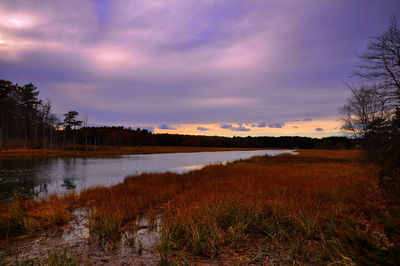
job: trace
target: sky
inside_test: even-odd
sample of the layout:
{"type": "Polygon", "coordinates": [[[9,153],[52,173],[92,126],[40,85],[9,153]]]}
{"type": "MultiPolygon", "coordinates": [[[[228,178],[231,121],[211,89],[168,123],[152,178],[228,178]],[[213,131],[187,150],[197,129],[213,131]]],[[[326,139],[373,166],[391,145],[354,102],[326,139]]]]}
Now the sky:
{"type": "Polygon", "coordinates": [[[72,110],[88,116],[90,125],[118,125],[147,128],[156,133],[166,133],[235,136],[274,136],[291,135],[321,137],[341,134],[338,110],[350,94],[345,84],[352,81],[351,74],[359,63],[357,55],[363,52],[372,39],[386,30],[391,15],[400,13],[400,0],[161,0],[58,0],[0,0],[0,78],[23,84],[31,82],[38,86],[41,99],[50,99],[57,115],[72,110]]]}

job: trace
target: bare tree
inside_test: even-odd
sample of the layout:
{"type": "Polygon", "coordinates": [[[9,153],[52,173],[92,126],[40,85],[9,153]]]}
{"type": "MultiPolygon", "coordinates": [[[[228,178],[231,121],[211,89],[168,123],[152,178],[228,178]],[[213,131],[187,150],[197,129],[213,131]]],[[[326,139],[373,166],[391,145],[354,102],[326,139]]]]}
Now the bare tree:
{"type": "Polygon", "coordinates": [[[47,148],[48,136],[51,130],[52,130],[50,122],[51,112],[52,106],[50,100],[46,100],[40,105],[39,110],[39,117],[41,118],[42,130],[42,146],[43,148],[47,148]]]}
{"type": "Polygon", "coordinates": [[[376,131],[382,125],[387,122],[390,117],[390,108],[385,98],[379,92],[376,86],[371,86],[363,85],[359,87],[353,87],[348,85],[351,90],[352,94],[347,100],[346,104],[341,107],[340,111],[342,123],[342,129],[353,134],[355,138],[362,138],[366,136],[366,134],[376,131]]]}
{"type": "Polygon", "coordinates": [[[83,126],[85,130],[85,149],[88,150],[88,122],[89,118],[87,114],[86,113],[83,117],[83,126]]]}
{"type": "MultiPolygon", "coordinates": [[[[369,43],[365,52],[359,56],[362,62],[359,66],[359,70],[355,72],[355,75],[363,78],[375,84],[379,84],[378,90],[383,93],[382,96],[387,98],[394,106],[400,104],[400,29],[399,29],[396,16],[391,16],[389,26],[385,32],[379,36],[373,38],[373,41],[369,43]]],[[[393,111],[395,111],[395,107],[393,107],[393,111]]]]}
{"type": "Polygon", "coordinates": [[[400,82],[400,30],[395,16],[391,16],[389,26],[384,33],[376,37],[369,43],[365,52],[359,56],[361,60],[358,70],[354,73],[356,77],[361,77],[365,85],[355,88],[350,87],[352,94],[345,105],[340,109],[344,129],[351,132],[357,137],[362,137],[363,141],[363,146],[368,157],[376,162],[380,162],[386,165],[390,168],[398,168],[398,161],[400,161],[400,155],[398,151],[400,148],[400,82]]]}

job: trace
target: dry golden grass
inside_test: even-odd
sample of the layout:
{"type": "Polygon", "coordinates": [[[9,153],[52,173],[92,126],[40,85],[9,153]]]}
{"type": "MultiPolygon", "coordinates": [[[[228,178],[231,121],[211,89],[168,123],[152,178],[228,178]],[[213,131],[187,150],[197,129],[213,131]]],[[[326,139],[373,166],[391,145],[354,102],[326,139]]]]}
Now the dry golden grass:
{"type": "MultiPolygon", "coordinates": [[[[296,260],[309,263],[334,262],[346,263],[350,261],[365,262],[360,255],[364,251],[348,249],[349,241],[354,238],[372,245],[370,234],[384,234],[378,218],[385,210],[378,183],[378,167],[359,162],[360,151],[302,151],[299,156],[285,155],[274,157],[258,157],[225,165],[214,165],[182,175],[169,173],[163,174],[150,174],[128,177],[124,183],[110,188],[96,188],[82,193],[81,199],[90,203],[92,209],[91,232],[102,238],[117,239],[122,231],[129,228],[138,216],[157,213],[162,215],[163,221],[159,251],[164,262],[182,261],[182,255],[191,258],[198,256],[202,258],[219,258],[224,250],[232,250],[231,255],[253,242],[266,241],[277,246],[285,246],[280,251],[291,261],[296,260]],[[357,230],[357,227],[374,228],[367,232],[357,230]]],[[[382,262],[383,258],[378,256],[377,261],[382,262]]]]}
{"type": "Polygon", "coordinates": [[[218,151],[247,150],[257,150],[254,148],[235,148],[213,147],[185,147],[163,146],[88,146],[88,150],[83,146],[77,146],[75,151],[72,147],[70,150],[54,149],[0,149],[0,158],[21,158],[44,157],[101,157],[134,154],[143,154],[166,153],[193,152],[218,151]]]}
{"type": "MultiPolygon", "coordinates": [[[[157,214],[162,216],[161,239],[157,248],[163,263],[189,262],[195,259],[229,260],[234,261],[236,257],[245,258],[245,263],[260,263],[266,254],[273,253],[281,263],[342,264],[382,264],[399,262],[398,241],[400,233],[399,220],[394,211],[398,206],[389,206],[378,185],[378,166],[360,162],[360,151],[336,151],[306,150],[297,155],[284,155],[273,157],[257,157],[225,165],[214,165],[184,174],[144,174],[126,178],[124,183],[108,188],[92,188],[81,193],[78,200],[91,208],[90,226],[91,234],[100,238],[118,240],[122,231],[134,228],[136,219],[141,216],[150,216],[153,220],[157,214]]],[[[53,199],[41,203],[27,202],[24,219],[34,219],[29,224],[34,228],[38,222],[45,225],[62,224],[66,219],[55,218],[69,215],[63,212],[71,206],[54,202],[77,202],[78,198],[66,199],[53,199]]],[[[20,224],[19,211],[4,207],[2,217],[8,217],[8,224],[20,224]]],[[[4,228],[4,218],[0,218],[0,225],[4,228]]]]}
{"type": "Polygon", "coordinates": [[[71,216],[72,205],[78,200],[78,196],[75,194],[68,194],[61,197],[53,195],[49,196],[46,200],[36,201],[29,199],[18,199],[6,204],[0,205],[0,237],[4,238],[8,238],[9,236],[29,234],[34,232],[49,229],[55,229],[59,226],[66,224],[70,220],[71,216]]]}

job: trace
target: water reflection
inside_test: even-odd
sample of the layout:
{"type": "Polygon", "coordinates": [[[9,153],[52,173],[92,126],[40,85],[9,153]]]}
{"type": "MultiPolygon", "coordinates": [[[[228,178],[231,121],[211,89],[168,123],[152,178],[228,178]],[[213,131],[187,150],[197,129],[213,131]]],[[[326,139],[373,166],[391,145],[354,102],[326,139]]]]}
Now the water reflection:
{"type": "Polygon", "coordinates": [[[265,154],[274,155],[293,151],[281,150],[259,150],[257,151],[202,152],[193,153],[152,154],[144,155],[128,155],[115,158],[57,158],[13,159],[0,159],[0,200],[3,201],[11,198],[18,194],[33,198],[37,197],[44,196],[50,193],[61,193],[74,190],[79,191],[85,188],[98,185],[108,186],[122,182],[127,175],[132,175],[147,172],[163,172],[168,171],[181,173],[200,168],[204,165],[219,162],[226,162],[265,154]]]}
{"type": "Polygon", "coordinates": [[[61,186],[65,188],[67,190],[72,190],[76,189],[76,186],[74,178],[71,178],[67,177],[63,179],[63,184],[61,186]]]}
{"type": "Polygon", "coordinates": [[[41,177],[40,172],[40,167],[36,167],[39,165],[45,165],[49,163],[48,159],[31,160],[27,160],[0,160],[0,199],[4,199],[12,197],[16,195],[21,194],[30,197],[35,197],[41,194],[47,193],[47,185],[50,180],[45,177],[41,177]]]}

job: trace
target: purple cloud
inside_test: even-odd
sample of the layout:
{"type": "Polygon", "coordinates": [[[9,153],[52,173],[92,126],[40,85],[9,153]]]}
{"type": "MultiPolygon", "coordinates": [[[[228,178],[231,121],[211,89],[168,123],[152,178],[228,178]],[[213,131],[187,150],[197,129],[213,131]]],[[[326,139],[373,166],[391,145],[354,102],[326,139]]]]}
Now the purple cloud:
{"type": "Polygon", "coordinates": [[[324,131],[326,131],[322,128],[318,127],[314,129],[316,130],[315,131],[321,132],[324,131]]]}
{"type": "Polygon", "coordinates": [[[250,130],[252,129],[248,128],[245,127],[241,125],[237,127],[232,127],[231,130],[234,131],[252,131],[250,130]]]}
{"type": "Polygon", "coordinates": [[[283,123],[271,123],[267,126],[270,128],[283,128],[285,125],[285,123],[281,122],[283,123]]]}
{"type": "Polygon", "coordinates": [[[205,131],[212,130],[210,128],[200,127],[201,126],[197,127],[197,130],[200,131],[205,131]]]}
{"type": "Polygon", "coordinates": [[[169,130],[176,130],[176,128],[172,127],[167,124],[161,124],[158,128],[158,129],[169,130]]]}
{"type": "Polygon", "coordinates": [[[230,124],[220,124],[220,128],[225,129],[231,129],[233,126],[230,124]]]}
{"type": "Polygon", "coordinates": [[[267,127],[268,124],[265,122],[260,122],[262,123],[252,124],[251,127],[253,127],[263,128],[267,127]]]}
{"type": "MultiPolygon", "coordinates": [[[[42,98],[51,98],[56,112],[61,113],[74,109],[87,114],[93,124],[113,124],[116,120],[124,124],[136,123],[158,125],[162,123],[219,124],[223,121],[240,121],[247,123],[258,121],[293,121],[300,118],[324,119],[337,116],[337,107],[345,101],[348,91],[342,82],[359,62],[354,54],[361,53],[372,36],[379,34],[386,28],[389,14],[398,8],[398,0],[374,1],[365,5],[365,0],[354,0],[350,6],[341,1],[234,1],[226,0],[182,1],[178,0],[162,1],[134,1],[122,0],[104,1],[82,0],[59,1],[47,0],[2,0],[0,4],[0,72],[3,78],[22,83],[33,82],[40,88],[42,98]],[[302,8],[312,3],[312,8],[302,8]],[[295,12],[301,8],[305,12],[295,12]]],[[[250,127],[283,128],[284,123],[254,123],[250,127]]],[[[238,130],[249,131],[248,126],[230,126],[238,130]]]]}
{"type": "Polygon", "coordinates": [[[239,123],[237,127],[236,127],[231,124],[220,124],[220,128],[224,129],[228,129],[232,131],[251,131],[251,129],[244,126],[242,125],[244,124],[239,123]]]}

